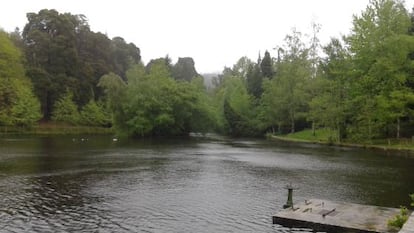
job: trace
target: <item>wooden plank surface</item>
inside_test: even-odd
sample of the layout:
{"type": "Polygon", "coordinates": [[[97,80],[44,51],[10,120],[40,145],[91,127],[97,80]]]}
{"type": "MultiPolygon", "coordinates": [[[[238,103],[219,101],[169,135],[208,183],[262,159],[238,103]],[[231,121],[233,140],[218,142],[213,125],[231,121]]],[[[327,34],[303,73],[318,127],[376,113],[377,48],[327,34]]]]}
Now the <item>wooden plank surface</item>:
{"type": "Polygon", "coordinates": [[[303,227],[318,228],[315,230],[325,230],[330,231],[334,230],[338,232],[342,230],[345,232],[391,232],[387,225],[388,220],[400,213],[400,210],[396,208],[390,208],[357,204],[340,202],[334,202],[326,200],[314,199],[310,200],[295,205],[291,208],[283,210],[273,216],[273,223],[293,227],[303,227]]]}

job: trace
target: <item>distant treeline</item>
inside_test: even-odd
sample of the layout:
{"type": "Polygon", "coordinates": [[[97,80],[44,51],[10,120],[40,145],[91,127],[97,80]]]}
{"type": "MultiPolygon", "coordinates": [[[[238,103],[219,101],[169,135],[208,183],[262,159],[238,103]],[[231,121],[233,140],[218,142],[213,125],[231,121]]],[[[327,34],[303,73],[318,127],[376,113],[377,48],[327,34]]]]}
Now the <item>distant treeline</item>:
{"type": "Polygon", "coordinates": [[[41,120],[76,125],[114,127],[119,134],[135,136],[183,135],[188,133],[213,131],[234,136],[256,136],[269,132],[282,134],[309,128],[327,128],[336,133],[331,140],[367,141],[378,138],[409,137],[414,134],[414,18],[400,0],[373,0],[361,14],[354,17],[351,32],[341,38],[332,38],[328,44],[321,45],[317,36],[321,26],[314,23],[309,37],[295,30],[286,36],[284,44],[275,47],[276,58],[266,51],[256,62],[242,56],[232,68],[227,68],[213,79],[212,85],[207,88],[203,85],[203,78],[195,71],[193,58],[181,58],[173,65],[169,57],[153,59],[147,65],[142,64],[139,48],[119,37],[110,39],[104,34],[91,31],[85,16],[48,10],[27,14],[28,22],[22,32],[0,33],[0,125],[7,126],[29,127],[41,120]]]}
{"type": "MultiPolygon", "coordinates": [[[[201,78],[194,68],[194,62],[192,58],[179,58],[177,63],[173,65],[168,57],[150,61],[140,74],[151,78],[149,86],[141,90],[152,95],[139,99],[143,93],[133,93],[125,99],[121,98],[129,93],[129,88],[133,88],[134,71],[143,67],[141,60],[140,49],[132,43],[127,43],[121,36],[110,39],[104,34],[91,31],[85,16],[44,9],[36,13],[27,13],[28,22],[21,33],[18,28],[12,33],[0,32],[0,126],[30,127],[40,121],[48,122],[52,121],[72,125],[100,126],[107,127],[128,128],[129,134],[148,135],[169,133],[174,134],[182,134],[190,130],[188,119],[180,115],[173,119],[167,114],[173,110],[178,114],[186,115],[171,106],[163,106],[161,98],[172,101],[180,95],[186,95],[185,90],[175,90],[173,94],[168,92],[174,85],[189,86],[190,81],[201,78]],[[126,87],[115,96],[111,96],[114,90],[110,78],[117,80],[114,85],[121,84],[126,87]],[[134,119],[124,119],[116,121],[122,114],[133,115],[134,119]],[[136,110],[127,109],[129,104],[136,104],[136,110]],[[136,132],[131,129],[136,127],[143,129],[136,132]],[[145,112],[144,107],[150,108],[151,113],[145,112]],[[146,103],[134,103],[135,99],[146,103]],[[180,128],[167,130],[170,126],[180,128]],[[140,116],[138,112],[149,115],[140,116]],[[138,117],[145,118],[137,122],[138,117]],[[141,127],[136,124],[147,124],[141,127]],[[155,122],[149,124],[146,120],[155,122]],[[151,105],[151,101],[157,102],[151,105]],[[185,124],[178,121],[186,121],[185,124]]],[[[196,101],[198,96],[190,96],[188,101],[196,101]]],[[[141,75],[138,79],[144,84],[145,78],[141,75]]],[[[196,84],[192,84],[191,88],[200,88],[196,84]]],[[[167,103],[177,105],[181,103],[167,103]]]]}

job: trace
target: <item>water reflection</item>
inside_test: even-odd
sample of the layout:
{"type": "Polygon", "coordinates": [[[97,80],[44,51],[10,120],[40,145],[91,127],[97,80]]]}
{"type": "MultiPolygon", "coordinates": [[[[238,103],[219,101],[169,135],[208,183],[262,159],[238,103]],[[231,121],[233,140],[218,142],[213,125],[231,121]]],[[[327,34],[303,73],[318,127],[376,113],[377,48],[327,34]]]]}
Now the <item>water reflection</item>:
{"type": "Polygon", "coordinates": [[[324,198],[332,200],[389,206],[408,204],[408,193],[414,192],[412,168],[414,164],[413,159],[392,156],[366,151],[330,147],[279,145],[263,140],[231,140],[224,138],[204,139],[200,138],[192,139],[121,141],[115,143],[108,137],[91,137],[84,141],[66,137],[54,138],[34,138],[14,140],[0,140],[0,231],[9,232],[226,232],[291,232],[291,230],[271,223],[271,215],[280,209],[286,200],[286,190],[282,187],[291,182],[300,188],[294,192],[294,200],[298,201],[310,198],[324,198]]]}

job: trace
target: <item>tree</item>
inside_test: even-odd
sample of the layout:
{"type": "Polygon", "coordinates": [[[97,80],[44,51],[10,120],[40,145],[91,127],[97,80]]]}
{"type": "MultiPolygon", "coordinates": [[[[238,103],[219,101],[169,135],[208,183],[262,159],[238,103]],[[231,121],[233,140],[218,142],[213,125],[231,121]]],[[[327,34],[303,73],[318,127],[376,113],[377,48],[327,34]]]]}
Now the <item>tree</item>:
{"type": "Polygon", "coordinates": [[[264,109],[272,108],[273,110],[262,116],[265,119],[270,119],[276,116],[274,114],[282,114],[277,118],[276,122],[270,121],[270,125],[278,124],[280,129],[281,124],[289,124],[290,132],[294,133],[296,128],[295,124],[297,120],[304,118],[307,110],[308,96],[306,90],[307,83],[311,76],[311,68],[308,56],[308,51],[301,39],[301,33],[294,30],[291,34],[286,36],[285,41],[286,45],[284,46],[281,60],[278,65],[278,75],[269,82],[265,82],[265,92],[263,93],[264,97],[261,103],[264,109]],[[283,122],[281,122],[281,116],[285,116],[283,122]]]}
{"type": "Polygon", "coordinates": [[[125,120],[124,115],[123,109],[123,105],[127,100],[126,96],[126,92],[127,84],[123,81],[121,77],[113,73],[109,73],[101,77],[99,81],[98,86],[104,90],[105,97],[105,101],[109,110],[112,114],[111,118],[111,122],[114,124],[115,128],[120,129],[119,131],[127,130],[123,128],[125,120]]]}
{"type": "Polygon", "coordinates": [[[265,51],[265,54],[260,64],[261,72],[264,78],[272,79],[274,73],[273,68],[273,64],[272,59],[269,52],[267,51],[265,51]]]}
{"type": "Polygon", "coordinates": [[[78,57],[76,47],[76,33],[80,27],[84,26],[77,16],[69,14],[60,14],[55,10],[48,10],[44,9],[37,13],[27,13],[28,22],[25,26],[22,34],[24,43],[28,69],[28,74],[34,84],[35,92],[41,100],[42,108],[44,116],[48,119],[51,113],[51,106],[61,95],[68,88],[73,88],[76,84],[72,78],[77,76],[78,66],[78,57]]]}
{"type": "Polygon", "coordinates": [[[382,122],[389,122],[389,124],[395,124],[395,137],[399,140],[401,133],[401,119],[405,117],[412,117],[413,110],[411,108],[414,104],[414,94],[411,89],[405,88],[401,88],[401,89],[391,92],[389,96],[378,96],[377,103],[378,101],[378,112],[383,112],[382,117],[383,117],[382,122]]]}
{"type": "Polygon", "coordinates": [[[88,103],[92,98],[96,100],[100,99],[103,95],[102,89],[97,86],[97,84],[102,76],[111,72],[115,72],[111,48],[111,41],[105,34],[92,32],[89,28],[85,27],[77,33],[76,43],[79,62],[78,66],[79,71],[78,76],[83,78],[79,78],[78,87],[73,91],[77,90],[75,97],[79,106],[82,106],[88,103]]]}
{"type": "Polygon", "coordinates": [[[258,125],[255,121],[256,113],[252,96],[249,94],[245,84],[243,78],[239,76],[235,76],[230,73],[224,75],[222,84],[218,89],[216,95],[216,103],[219,107],[218,111],[221,115],[221,119],[219,124],[223,130],[223,133],[234,136],[240,136],[255,135],[259,133],[258,125]]]}
{"type": "Polygon", "coordinates": [[[20,127],[28,128],[34,125],[42,116],[40,112],[40,103],[33,93],[30,83],[17,82],[18,89],[17,90],[17,98],[11,110],[11,116],[13,125],[20,127]]]}
{"type": "Polygon", "coordinates": [[[232,69],[233,75],[239,76],[243,78],[245,80],[247,79],[247,75],[251,66],[252,64],[253,66],[253,61],[252,61],[247,57],[244,56],[239,59],[233,67],[232,69]]]}
{"type": "Polygon", "coordinates": [[[141,60],[140,49],[132,43],[127,44],[127,42],[121,37],[114,37],[111,42],[111,56],[113,60],[114,72],[125,80],[126,80],[126,71],[134,65],[140,63],[141,60]]]}
{"type": "Polygon", "coordinates": [[[350,92],[351,81],[349,78],[351,68],[351,62],[349,53],[342,44],[340,40],[333,38],[329,44],[323,48],[326,56],[321,62],[320,65],[321,74],[312,79],[314,95],[309,104],[310,109],[309,110],[308,118],[318,125],[329,128],[336,132],[335,140],[339,142],[346,136],[345,123],[349,114],[350,92]]]}
{"type": "Polygon", "coordinates": [[[278,83],[274,80],[265,80],[263,84],[264,91],[262,97],[260,101],[259,114],[259,118],[262,125],[262,128],[267,129],[271,129],[271,132],[274,133],[276,132],[275,127],[277,127],[277,133],[282,134],[282,127],[289,124],[288,117],[288,113],[284,107],[286,103],[286,101],[281,93],[283,93],[282,86],[278,85],[278,83]]]}
{"type": "Polygon", "coordinates": [[[69,91],[54,104],[54,109],[52,113],[52,120],[58,122],[66,123],[68,124],[75,125],[79,124],[80,120],[80,115],[77,106],[73,101],[73,94],[69,91]]]}
{"type": "Polygon", "coordinates": [[[14,44],[5,32],[0,31],[0,125],[9,126],[29,127],[36,123],[39,118],[41,117],[39,103],[37,99],[33,96],[32,87],[29,81],[25,75],[25,70],[22,63],[22,56],[19,49],[14,44]]]}
{"type": "Polygon", "coordinates": [[[131,66],[140,62],[141,58],[139,49],[132,43],[127,43],[122,37],[114,37],[111,41],[105,34],[92,32],[84,15],[73,15],[69,13],[60,13],[55,10],[42,9],[37,13],[27,13],[28,22],[25,26],[22,34],[27,63],[27,74],[31,78],[36,94],[41,101],[42,111],[46,120],[50,119],[53,105],[67,89],[73,93],[73,99],[79,109],[92,99],[99,100],[103,94],[102,90],[97,85],[101,76],[112,72],[122,77],[126,82],[126,72],[131,66]]]}
{"type": "Polygon", "coordinates": [[[191,82],[183,81],[178,81],[173,78],[170,71],[170,67],[167,63],[165,58],[152,60],[145,68],[141,63],[133,66],[125,73],[129,83],[123,82],[121,78],[114,74],[105,75],[100,80],[99,85],[104,88],[106,94],[114,116],[113,118],[114,126],[119,134],[138,137],[153,136],[184,135],[194,131],[202,132],[211,129],[211,125],[214,124],[214,110],[210,107],[203,83],[201,78],[195,78],[191,82]]]}
{"type": "Polygon", "coordinates": [[[249,65],[246,76],[246,83],[247,89],[249,94],[255,97],[256,99],[260,99],[261,96],[263,92],[262,84],[263,82],[263,75],[260,68],[259,63],[254,63],[249,65]]]}
{"type": "Polygon", "coordinates": [[[355,115],[353,121],[353,129],[356,135],[363,135],[368,139],[380,136],[383,128],[391,123],[386,119],[393,119],[398,122],[402,117],[399,113],[397,119],[391,108],[380,107],[382,100],[391,99],[391,95],[401,90],[407,85],[407,81],[412,69],[411,61],[409,57],[414,51],[414,37],[407,35],[411,26],[410,22],[410,18],[404,6],[403,2],[396,0],[377,0],[371,2],[361,16],[354,17],[353,27],[351,35],[347,39],[350,50],[353,54],[353,72],[352,89],[353,91],[352,96],[355,115]]]}
{"type": "Polygon", "coordinates": [[[176,64],[172,67],[172,75],[174,79],[179,80],[191,81],[192,79],[196,77],[200,77],[200,76],[197,72],[194,65],[195,65],[194,60],[190,57],[186,57],[182,58],[178,58],[178,60],[176,64]]]}
{"type": "Polygon", "coordinates": [[[111,125],[111,118],[109,114],[105,111],[103,104],[98,104],[93,100],[90,101],[90,102],[83,107],[80,113],[80,123],[85,125],[92,126],[107,126],[111,125]]]}
{"type": "MultiPolygon", "coordinates": [[[[181,85],[185,85],[190,94],[185,99],[187,102],[187,107],[188,105],[191,112],[190,123],[190,130],[193,132],[199,132],[204,133],[213,131],[213,129],[217,128],[218,116],[217,108],[212,104],[214,104],[213,99],[209,96],[203,83],[203,78],[194,78],[189,85],[185,82],[179,82],[179,88],[181,88],[181,85]]],[[[183,91],[179,91],[179,93],[186,93],[183,91]]]]}

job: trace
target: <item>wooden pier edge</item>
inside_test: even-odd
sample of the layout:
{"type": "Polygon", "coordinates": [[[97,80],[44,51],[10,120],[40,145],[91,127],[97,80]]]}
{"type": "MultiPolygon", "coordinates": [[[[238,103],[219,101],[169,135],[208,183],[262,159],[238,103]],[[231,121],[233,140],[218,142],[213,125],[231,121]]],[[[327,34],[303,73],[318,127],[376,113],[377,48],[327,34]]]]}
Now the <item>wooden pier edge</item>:
{"type": "MultiPolygon", "coordinates": [[[[324,224],[315,222],[301,221],[301,220],[285,218],[276,216],[272,216],[272,220],[273,224],[277,224],[281,225],[285,227],[294,228],[308,228],[313,230],[314,231],[322,232],[349,233],[372,233],[376,231],[364,230],[358,229],[340,226],[334,225],[324,224]]],[[[405,232],[403,233],[407,233],[409,232],[405,232]]],[[[410,232],[410,233],[414,233],[414,232],[410,232]]]]}
{"type": "MultiPolygon", "coordinates": [[[[374,233],[397,232],[399,230],[390,228],[387,225],[388,220],[400,213],[400,209],[394,208],[358,204],[317,199],[311,199],[301,203],[296,203],[292,207],[280,211],[272,217],[273,224],[278,224],[286,227],[295,228],[310,228],[315,231],[334,232],[367,233],[374,233]]],[[[414,213],[410,213],[410,217],[407,222],[399,233],[414,233],[414,213]]]]}
{"type": "Polygon", "coordinates": [[[414,211],[410,216],[406,223],[404,224],[402,228],[399,232],[400,233],[414,233],[414,211]]]}

